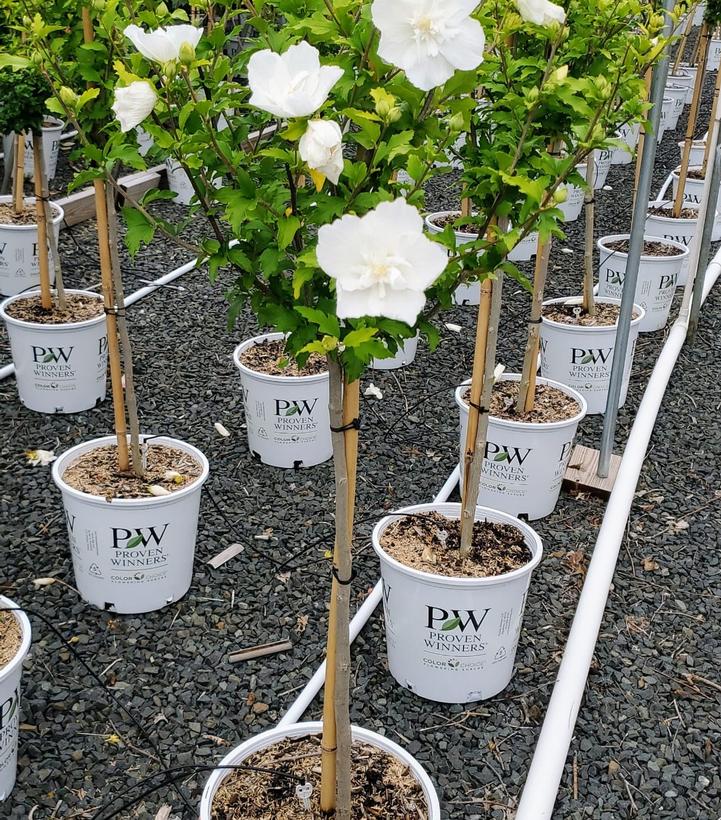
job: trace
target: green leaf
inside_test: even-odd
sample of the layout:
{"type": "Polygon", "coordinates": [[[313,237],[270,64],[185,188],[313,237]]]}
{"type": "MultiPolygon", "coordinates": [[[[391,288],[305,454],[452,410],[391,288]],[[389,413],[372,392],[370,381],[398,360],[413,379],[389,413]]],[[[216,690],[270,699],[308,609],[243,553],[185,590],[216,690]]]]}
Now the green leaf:
{"type": "Polygon", "coordinates": [[[286,248],[293,240],[296,233],[300,227],[300,221],[296,216],[292,215],[278,221],[278,248],[282,250],[286,248]]]}
{"type": "Polygon", "coordinates": [[[47,363],[53,361],[55,361],[55,356],[54,354],[50,352],[45,355],[42,360],[43,363],[47,363]]]}
{"type": "Polygon", "coordinates": [[[509,457],[508,453],[504,452],[497,454],[494,459],[494,462],[501,462],[508,461],[509,457]]]}
{"type": "Polygon", "coordinates": [[[346,348],[351,348],[358,347],[373,338],[378,332],[378,328],[372,327],[374,328],[360,328],[352,331],[345,336],[342,341],[346,348]]]}
{"type": "Polygon", "coordinates": [[[441,628],[442,631],[451,631],[455,629],[460,625],[461,621],[460,617],[456,617],[446,621],[441,628]]]}
{"type": "Polygon", "coordinates": [[[131,207],[125,207],[122,212],[126,223],[127,229],[125,240],[128,250],[131,256],[135,256],[140,248],[141,244],[147,244],[152,241],[154,234],[154,228],[143,214],[131,207]]]}
{"type": "Polygon", "coordinates": [[[592,362],[593,358],[592,354],[587,354],[581,359],[581,364],[587,364],[592,362]]]}
{"type": "Polygon", "coordinates": [[[143,540],[142,535],[136,535],[127,542],[126,549],[133,549],[141,544],[143,540]]]}
{"type": "Polygon", "coordinates": [[[314,324],[318,326],[320,332],[328,336],[336,337],[336,339],[340,337],[340,326],[336,315],[327,314],[321,310],[304,306],[297,306],[296,311],[305,318],[314,324]]]}
{"type": "Polygon", "coordinates": [[[296,405],[288,409],[284,414],[286,417],[298,414],[300,414],[300,407],[296,405]]]}

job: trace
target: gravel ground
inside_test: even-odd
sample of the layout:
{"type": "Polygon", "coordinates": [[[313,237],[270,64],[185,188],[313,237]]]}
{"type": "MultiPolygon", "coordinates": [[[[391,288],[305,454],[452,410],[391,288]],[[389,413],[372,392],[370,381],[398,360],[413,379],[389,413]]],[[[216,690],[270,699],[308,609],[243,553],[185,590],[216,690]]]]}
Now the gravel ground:
{"type": "MultiPolygon", "coordinates": [[[[107,801],[137,796],[132,787],[164,766],[210,765],[236,743],[275,724],[322,659],[329,571],[323,555],[332,538],[332,465],[287,473],[251,461],[245,442],[239,381],[230,357],[235,344],[258,330],[249,314],[227,333],[222,282],[212,288],[200,270],[131,309],[143,429],[175,435],[202,448],[212,465],[203,501],[194,579],[188,596],[166,610],[141,617],[116,616],[86,607],[72,588],[73,578],[60,500],[46,468],[27,467],[22,451],[39,447],[62,451],[80,441],[109,432],[111,404],[71,417],[34,415],[17,404],[14,380],[0,381],[0,465],[5,477],[0,504],[6,525],[0,537],[0,591],[54,622],[60,636],[34,616],[35,641],[25,674],[18,784],[1,815],[10,819],[97,817],[107,801]],[[227,651],[287,637],[294,643],[290,652],[235,667],[227,663],[227,651]],[[205,562],[233,541],[246,545],[243,553],[216,571],[205,562]],[[34,588],[33,578],[57,576],[53,586],[34,588]],[[218,420],[232,432],[226,440],[214,431],[218,420]]],[[[721,441],[716,433],[721,387],[708,371],[719,363],[721,293],[718,288],[707,301],[696,343],[685,348],[663,407],[645,464],[555,813],[558,818],[721,818],[721,688],[717,673],[721,643],[718,628],[721,441]]],[[[564,493],[554,514],[536,525],[547,551],[532,583],[513,682],[498,698],[466,707],[424,703],[396,685],[387,672],[381,616],[376,613],[354,647],[353,719],[402,743],[424,764],[438,786],[448,820],[513,817],[605,505],[598,498],[564,493]]],[[[416,363],[403,371],[368,375],[384,392],[383,402],[365,401],[358,508],[356,605],[376,581],[378,565],[368,546],[369,529],[385,509],[432,499],[455,464],[459,439],[452,388],[470,372],[475,311],[460,307],[445,318],[462,326],[461,334],[447,332],[433,357],[422,348],[416,363]]],[[[627,230],[633,165],[612,167],[607,190],[598,193],[598,235],[627,230]]],[[[581,281],[583,220],[555,247],[548,296],[576,293],[581,281]]],[[[510,371],[520,366],[529,297],[509,282],[499,357],[510,371]]],[[[62,237],[67,284],[92,284],[99,279],[90,223],[62,237]]],[[[619,442],[625,440],[664,333],[641,337],[628,403],[619,416],[619,442]]],[[[123,262],[128,292],[187,259],[158,241],[134,262],[123,262]]],[[[192,818],[173,788],[163,787],[117,816],[151,818],[167,802],[178,816],[192,818]]],[[[678,159],[680,129],[660,145],[655,191],[678,159]]],[[[450,179],[433,183],[429,204],[437,208],[457,201],[450,179]]],[[[596,447],[602,420],[595,416],[582,423],[580,441],[596,447]]],[[[194,807],[207,774],[201,770],[185,778],[184,789],[194,807]]],[[[2,361],[9,360],[3,331],[2,361]]]]}

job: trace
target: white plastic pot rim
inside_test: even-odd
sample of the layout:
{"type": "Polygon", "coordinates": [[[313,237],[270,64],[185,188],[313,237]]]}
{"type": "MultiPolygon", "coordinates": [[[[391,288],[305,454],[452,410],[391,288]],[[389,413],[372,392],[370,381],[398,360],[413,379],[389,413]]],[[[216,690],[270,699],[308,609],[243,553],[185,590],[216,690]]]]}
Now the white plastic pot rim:
{"type": "MultiPolygon", "coordinates": [[[[581,394],[570,387],[559,382],[538,376],[537,384],[553,387],[574,399],[578,404],[580,409],[578,414],[568,419],[554,422],[525,422],[501,418],[488,414],[495,424],[512,429],[534,430],[540,432],[560,429],[580,423],[587,414],[587,403],[581,394]]],[[[457,388],[455,394],[455,400],[461,412],[468,413],[470,407],[462,396],[471,382],[469,378],[457,388]]],[[[521,374],[503,374],[498,381],[520,381],[521,374]]]]}
{"type": "MultiPolygon", "coordinates": [[[[681,217],[677,218],[672,216],[667,217],[662,215],[648,213],[647,218],[660,220],[670,223],[683,223],[689,225],[694,225],[698,223],[698,216],[691,218],[685,218],[681,217]]],[[[673,201],[654,201],[649,203],[649,209],[654,208],[663,208],[670,211],[673,206],[673,201]]]]}
{"type": "Polygon", "coordinates": [[[111,505],[116,508],[159,507],[172,504],[201,489],[209,474],[209,462],[203,453],[192,445],[170,437],[141,434],[141,445],[146,443],[180,449],[193,457],[201,464],[202,469],[201,474],[192,483],[181,489],[166,496],[152,496],[132,499],[120,498],[109,499],[83,492],[72,487],[63,480],[64,473],[81,455],[104,446],[116,443],[117,439],[112,435],[91,440],[75,446],[61,455],[52,465],[52,478],[58,488],[64,493],[84,502],[90,502],[103,508],[111,505]]]}
{"type": "Polygon", "coordinates": [[[26,614],[21,609],[17,609],[18,605],[12,600],[0,595],[0,610],[5,610],[12,608],[11,614],[15,617],[19,624],[21,629],[21,644],[16,654],[4,667],[0,668],[0,682],[15,673],[17,669],[23,662],[30,649],[32,637],[31,626],[26,614]]]}
{"type": "MultiPolygon", "coordinates": [[[[677,241],[650,235],[644,235],[644,242],[661,242],[662,244],[674,247],[679,250],[679,254],[672,256],[665,256],[661,257],[650,255],[641,254],[640,261],[654,263],[659,261],[670,260],[675,260],[689,256],[690,252],[689,248],[677,241]]],[[[630,234],[619,234],[601,237],[597,242],[597,247],[607,254],[607,259],[613,257],[627,259],[629,253],[610,249],[607,244],[611,242],[630,240],[630,234]]]]}
{"type": "Polygon", "coordinates": [[[241,355],[250,348],[266,341],[275,341],[287,338],[285,333],[269,333],[254,337],[241,343],[236,348],[233,355],[233,359],[240,372],[258,380],[276,384],[280,383],[309,384],[326,380],[330,377],[327,371],[322,373],[302,376],[288,376],[267,374],[252,369],[243,364],[241,360],[241,355]]]}
{"type": "MultiPolygon", "coordinates": [[[[564,323],[555,321],[542,316],[543,323],[568,332],[601,333],[617,328],[618,324],[612,325],[591,326],[577,325],[571,325],[564,323]]],[[[556,299],[547,300],[543,302],[543,307],[547,306],[560,304],[567,305],[580,305],[582,302],[582,297],[564,297],[556,299]]],[[[637,315],[631,320],[631,327],[640,324],[645,315],[645,310],[639,305],[634,303],[633,310],[637,315]]],[[[621,300],[608,297],[595,299],[597,304],[612,304],[620,307],[621,300]]]]}
{"type": "MultiPolygon", "coordinates": [[[[352,730],[353,740],[369,744],[390,754],[406,765],[419,783],[426,799],[429,817],[440,818],[440,807],[435,786],[421,764],[407,751],[381,734],[353,725],[352,730]]],[[[236,765],[256,751],[267,748],[286,738],[296,738],[321,734],[323,726],[320,721],[283,725],[270,729],[246,741],[228,753],[220,762],[219,767],[236,765]]],[[[220,768],[213,772],[205,786],[201,800],[201,811],[205,811],[210,818],[213,798],[223,780],[230,775],[231,771],[220,768]]]]}
{"type": "MultiPolygon", "coordinates": [[[[32,223],[19,225],[8,223],[0,223],[0,230],[19,231],[19,232],[28,231],[37,231],[37,223],[32,223]]],[[[51,209],[55,212],[52,218],[52,224],[56,225],[62,222],[64,218],[64,211],[61,206],[53,202],[50,202],[51,209]]],[[[24,201],[25,206],[29,208],[35,205],[36,199],[33,197],[26,197],[24,201]]],[[[12,196],[0,196],[0,204],[9,204],[12,200],[12,196]]]]}
{"type": "MultiPolygon", "coordinates": [[[[444,231],[446,226],[442,227],[434,222],[434,219],[443,217],[452,216],[459,219],[462,215],[460,210],[449,210],[447,211],[440,211],[431,213],[426,216],[425,221],[427,227],[438,232],[444,231]]],[[[458,239],[461,239],[466,242],[477,240],[479,238],[478,233],[471,233],[464,231],[454,229],[454,233],[458,239]]]]}
{"type": "MultiPolygon", "coordinates": [[[[40,295],[40,290],[33,290],[20,293],[5,299],[0,305],[0,316],[7,324],[40,332],[70,332],[97,324],[105,321],[106,317],[104,312],[80,322],[70,323],[46,324],[17,319],[7,313],[7,308],[11,303],[35,296],[40,295]]],[[[98,294],[90,291],[80,290],[67,290],[66,293],[70,295],[84,295],[102,301],[102,297],[98,294]]]]}
{"type": "Polygon", "coordinates": [[[372,534],[372,542],[374,550],[380,559],[398,571],[415,580],[443,587],[460,588],[488,587],[502,584],[530,574],[540,562],[543,552],[542,542],[535,530],[523,521],[509,514],[486,507],[476,506],[476,521],[507,524],[521,531],[532,554],[531,560],[522,567],[504,574],[490,577],[462,578],[435,574],[411,568],[392,557],[382,547],[380,541],[386,528],[404,514],[412,514],[435,511],[452,518],[460,518],[461,503],[429,503],[401,508],[377,523],[372,534]]]}

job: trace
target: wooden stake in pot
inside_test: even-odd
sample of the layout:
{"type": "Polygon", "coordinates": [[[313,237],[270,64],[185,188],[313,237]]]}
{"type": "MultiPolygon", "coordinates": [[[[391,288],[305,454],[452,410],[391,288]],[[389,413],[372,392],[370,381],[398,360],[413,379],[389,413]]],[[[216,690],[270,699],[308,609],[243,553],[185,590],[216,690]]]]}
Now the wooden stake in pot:
{"type": "Polygon", "coordinates": [[[483,461],[485,454],[490,405],[494,380],[497,341],[502,299],[503,272],[497,271],[494,279],[488,278],[482,283],[479,309],[467,430],[464,461],[464,475],[461,516],[461,535],[460,552],[463,557],[469,557],[472,546],[473,528],[479,492],[483,461]]]}
{"type": "Polygon", "coordinates": [[[594,186],[596,169],[594,152],[591,152],[587,159],[587,167],[586,180],[588,188],[585,198],[585,238],[584,261],[583,294],[583,308],[588,315],[595,316],[596,312],[595,301],[593,292],[594,282],[594,271],[593,267],[594,245],[595,197],[595,190],[594,186]]]}
{"type": "Polygon", "coordinates": [[[708,25],[704,23],[701,32],[700,39],[702,43],[693,95],[687,126],[681,163],[677,193],[674,201],[673,212],[674,218],[679,218],[683,207],[684,195],[687,178],[691,152],[700,108],[701,96],[705,74],[705,70],[711,35],[708,25]]]}
{"type": "Polygon", "coordinates": [[[20,133],[15,136],[14,143],[14,153],[15,165],[13,187],[13,206],[15,214],[22,214],[24,211],[24,167],[25,145],[24,133],[20,133]]]}
{"type": "Polygon", "coordinates": [[[359,432],[359,381],[348,382],[338,361],[329,356],[328,361],[330,389],[330,420],[332,433],[336,494],[336,531],[333,564],[333,577],[328,636],[323,722],[321,793],[321,807],[324,812],[334,811],[337,820],[351,820],[351,752],[352,740],[350,718],[350,645],[349,634],[350,612],[350,596],[353,567],[352,547],[359,432]]]}
{"type": "Polygon", "coordinates": [[[50,281],[48,245],[48,228],[43,200],[44,194],[43,188],[44,166],[42,131],[38,130],[33,135],[34,182],[35,188],[36,216],[38,239],[38,255],[40,280],[41,303],[44,310],[50,311],[53,307],[53,302],[50,281]]]}

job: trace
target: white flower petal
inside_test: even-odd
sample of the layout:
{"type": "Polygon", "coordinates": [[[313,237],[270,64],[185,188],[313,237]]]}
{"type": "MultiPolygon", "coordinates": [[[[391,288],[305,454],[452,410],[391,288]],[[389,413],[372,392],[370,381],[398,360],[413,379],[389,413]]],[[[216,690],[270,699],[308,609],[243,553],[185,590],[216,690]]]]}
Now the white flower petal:
{"type": "Polygon", "coordinates": [[[301,157],[311,169],[316,170],[325,175],[333,184],[337,184],[344,163],[342,151],[342,133],[339,125],[333,121],[325,120],[311,120],[308,124],[306,131],[299,141],[299,152],[301,157]]]}
{"type": "Polygon", "coordinates": [[[181,45],[186,41],[195,48],[202,37],[203,29],[186,24],[164,27],[147,32],[137,25],[131,25],[125,28],[124,34],[133,44],[138,51],[147,59],[154,62],[163,63],[178,59],[181,45]]]}
{"type": "Polygon", "coordinates": [[[159,485],[149,485],[148,490],[151,495],[158,497],[166,496],[171,495],[171,492],[165,488],[159,485]]]}
{"type": "Polygon", "coordinates": [[[56,457],[53,451],[41,449],[27,451],[25,454],[29,463],[33,466],[47,466],[56,460],[56,457]]]}
{"type": "Polygon", "coordinates": [[[455,324],[450,323],[446,323],[445,326],[448,330],[452,332],[458,333],[460,334],[462,330],[462,326],[455,324]]]}
{"type": "Polygon", "coordinates": [[[382,401],[383,397],[383,392],[375,385],[371,382],[365,390],[363,394],[367,397],[372,397],[382,401]]]}
{"type": "Polygon", "coordinates": [[[515,0],[516,6],[521,16],[525,21],[538,25],[547,26],[557,23],[564,24],[566,17],[566,12],[562,7],[547,0],[515,0]]]}
{"type": "Polygon", "coordinates": [[[122,132],[128,132],[145,120],[154,109],[157,99],[157,95],[152,85],[146,81],[135,81],[125,87],[116,87],[115,92],[115,97],[112,109],[120,123],[122,132]]]}
{"type": "Polygon", "coordinates": [[[223,424],[217,421],[214,425],[215,430],[223,437],[229,437],[231,434],[223,424]]]}

